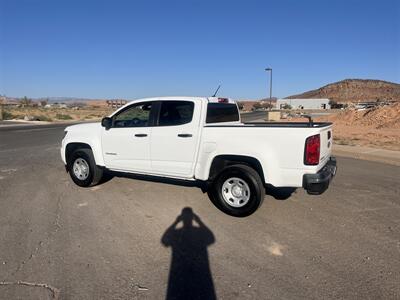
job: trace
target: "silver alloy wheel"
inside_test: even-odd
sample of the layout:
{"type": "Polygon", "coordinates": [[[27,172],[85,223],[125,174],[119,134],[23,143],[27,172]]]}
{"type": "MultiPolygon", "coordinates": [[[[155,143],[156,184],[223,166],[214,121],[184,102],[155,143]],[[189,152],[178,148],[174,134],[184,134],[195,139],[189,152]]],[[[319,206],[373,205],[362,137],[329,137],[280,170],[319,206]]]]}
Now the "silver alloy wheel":
{"type": "Polygon", "coordinates": [[[236,208],[242,207],[247,204],[250,198],[250,189],[247,183],[242,179],[235,177],[233,177],[226,180],[222,186],[222,195],[225,202],[229,205],[236,208]]]}
{"type": "Polygon", "coordinates": [[[74,162],[73,167],[74,176],[80,180],[85,180],[88,178],[89,174],[90,171],[89,166],[85,159],[81,158],[77,158],[74,162]]]}

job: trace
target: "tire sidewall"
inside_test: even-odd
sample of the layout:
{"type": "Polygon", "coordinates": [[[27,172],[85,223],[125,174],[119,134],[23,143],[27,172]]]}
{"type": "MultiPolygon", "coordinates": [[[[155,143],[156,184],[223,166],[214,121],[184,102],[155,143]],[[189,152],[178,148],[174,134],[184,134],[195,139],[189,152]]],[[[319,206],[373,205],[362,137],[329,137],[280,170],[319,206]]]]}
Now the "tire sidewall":
{"type": "Polygon", "coordinates": [[[244,217],[249,215],[256,211],[260,205],[262,201],[262,189],[259,185],[259,183],[255,177],[259,174],[253,174],[244,168],[238,167],[229,167],[220,174],[213,185],[213,201],[219,209],[228,214],[237,217],[244,217]],[[250,198],[247,204],[242,207],[237,208],[229,205],[224,199],[222,193],[222,186],[226,180],[233,177],[237,177],[245,181],[248,185],[250,189],[250,198]]]}
{"type": "Polygon", "coordinates": [[[92,183],[94,174],[93,163],[94,165],[93,159],[90,152],[89,154],[86,149],[75,150],[71,157],[71,159],[68,165],[68,170],[70,174],[71,178],[74,182],[76,184],[79,186],[84,187],[88,187],[92,183]],[[75,176],[73,169],[73,165],[75,161],[77,158],[81,158],[85,160],[88,163],[89,167],[89,176],[84,180],[82,180],[75,176]]]}

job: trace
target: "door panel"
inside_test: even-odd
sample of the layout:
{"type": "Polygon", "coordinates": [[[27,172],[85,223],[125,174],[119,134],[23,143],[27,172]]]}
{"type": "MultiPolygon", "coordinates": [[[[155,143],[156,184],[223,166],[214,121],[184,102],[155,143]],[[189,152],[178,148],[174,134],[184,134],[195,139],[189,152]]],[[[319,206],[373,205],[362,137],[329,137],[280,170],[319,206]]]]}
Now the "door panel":
{"type": "Polygon", "coordinates": [[[198,146],[199,134],[199,122],[201,110],[200,104],[192,101],[161,101],[161,104],[157,126],[153,127],[151,141],[151,161],[153,173],[189,177],[193,176],[193,170],[196,151],[198,146]]]}
{"type": "Polygon", "coordinates": [[[143,128],[112,128],[108,130],[104,129],[102,143],[103,143],[104,159],[106,167],[112,169],[147,172],[151,171],[150,152],[151,127],[145,127],[143,128]]]}
{"type": "Polygon", "coordinates": [[[153,113],[153,102],[140,102],[132,105],[114,115],[112,128],[107,130],[103,128],[102,141],[103,155],[106,167],[111,169],[115,169],[123,171],[151,172],[150,145],[152,131],[153,113]]]}

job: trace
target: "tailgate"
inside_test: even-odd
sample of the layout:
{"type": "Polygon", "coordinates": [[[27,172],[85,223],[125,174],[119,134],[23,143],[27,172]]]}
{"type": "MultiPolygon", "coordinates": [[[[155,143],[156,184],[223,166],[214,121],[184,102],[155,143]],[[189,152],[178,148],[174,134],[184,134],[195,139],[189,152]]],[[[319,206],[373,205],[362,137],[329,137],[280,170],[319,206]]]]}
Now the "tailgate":
{"type": "Polygon", "coordinates": [[[324,166],[329,159],[331,155],[333,142],[332,125],[327,127],[321,128],[320,133],[320,166],[324,166]]]}

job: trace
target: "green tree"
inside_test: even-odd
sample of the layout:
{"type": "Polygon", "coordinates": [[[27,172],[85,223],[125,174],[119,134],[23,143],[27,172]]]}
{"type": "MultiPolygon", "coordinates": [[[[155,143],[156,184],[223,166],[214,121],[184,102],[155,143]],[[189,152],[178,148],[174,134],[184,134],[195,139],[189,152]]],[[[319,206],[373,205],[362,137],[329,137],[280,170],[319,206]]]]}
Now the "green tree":
{"type": "Polygon", "coordinates": [[[289,110],[293,109],[291,108],[293,107],[289,104],[285,103],[282,107],[282,109],[289,110]]]}
{"type": "Polygon", "coordinates": [[[25,107],[26,106],[30,106],[32,104],[32,100],[28,98],[25,96],[20,100],[20,102],[21,106],[25,107]]]}
{"type": "Polygon", "coordinates": [[[6,117],[4,116],[5,114],[3,106],[4,103],[6,98],[4,94],[4,96],[0,95],[0,120],[4,120],[2,119],[6,117]]]}
{"type": "Polygon", "coordinates": [[[335,108],[340,108],[340,105],[335,101],[330,99],[329,102],[330,107],[334,109],[335,108]]]}

